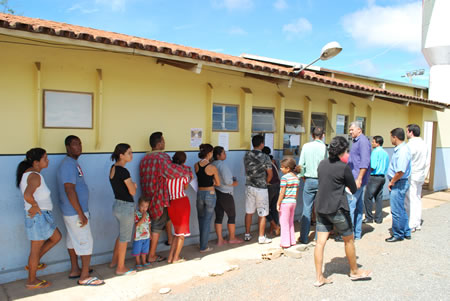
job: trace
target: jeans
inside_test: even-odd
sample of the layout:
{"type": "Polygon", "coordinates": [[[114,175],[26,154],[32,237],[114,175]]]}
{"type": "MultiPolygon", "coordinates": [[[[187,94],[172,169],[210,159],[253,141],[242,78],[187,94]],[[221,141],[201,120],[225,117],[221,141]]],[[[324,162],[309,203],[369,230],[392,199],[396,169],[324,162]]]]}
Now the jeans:
{"type": "Polygon", "coordinates": [[[392,219],[392,230],[394,238],[403,238],[411,235],[411,230],[408,223],[408,216],[404,204],[405,200],[405,196],[409,188],[409,183],[407,179],[399,179],[394,185],[391,190],[390,195],[390,200],[392,219]]]}
{"type": "Polygon", "coordinates": [[[383,218],[382,216],[383,194],[383,189],[385,182],[385,176],[370,176],[369,182],[368,182],[364,196],[365,216],[367,220],[371,221],[375,220],[377,223],[381,223],[383,218]],[[374,218],[372,211],[373,206],[373,202],[375,202],[376,207],[375,216],[374,218]]]}
{"type": "Polygon", "coordinates": [[[365,188],[366,186],[364,185],[359,188],[353,195],[349,195],[347,196],[350,212],[350,216],[352,220],[352,222],[354,234],[355,239],[361,239],[362,233],[362,218],[364,206],[363,204],[363,200],[365,188]]]}
{"type": "Polygon", "coordinates": [[[311,218],[312,209],[314,200],[318,190],[318,179],[314,178],[306,178],[305,181],[303,193],[303,207],[301,221],[300,242],[305,244],[308,243],[308,238],[310,230],[311,218]]]}
{"type": "Polygon", "coordinates": [[[199,224],[200,240],[200,250],[202,251],[208,248],[209,235],[211,228],[211,221],[214,214],[214,210],[216,205],[216,195],[214,191],[203,191],[199,190],[197,194],[197,211],[199,224]]]}

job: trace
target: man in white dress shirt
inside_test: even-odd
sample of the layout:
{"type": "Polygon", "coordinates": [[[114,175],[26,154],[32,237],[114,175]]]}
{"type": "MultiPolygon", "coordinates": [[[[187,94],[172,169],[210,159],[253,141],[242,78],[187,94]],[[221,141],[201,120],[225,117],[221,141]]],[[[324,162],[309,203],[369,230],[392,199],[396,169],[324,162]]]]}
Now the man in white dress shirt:
{"type": "Polygon", "coordinates": [[[405,207],[409,217],[409,226],[411,229],[411,233],[421,229],[421,224],[422,202],[421,198],[422,186],[428,173],[429,167],[427,160],[428,151],[427,146],[420,136],[420,127],[415,124],[409,124],[406,131],[409,142],[407,144],[410,149],[411,155],[411,167],[410,186],[409,190],[406,194],[405,201],[405,207]]]}

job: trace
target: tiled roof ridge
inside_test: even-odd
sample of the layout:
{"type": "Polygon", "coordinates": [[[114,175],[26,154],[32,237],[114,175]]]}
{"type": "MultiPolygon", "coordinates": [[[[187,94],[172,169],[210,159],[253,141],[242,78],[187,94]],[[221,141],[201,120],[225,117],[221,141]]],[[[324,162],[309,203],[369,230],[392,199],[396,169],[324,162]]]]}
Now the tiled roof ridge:
{"type": "Polygon", "coordinates": [[[0,27],[69,38],[118,46],[133,48],[193,59],[232,66],[244,69],[250,69],[263,72],[285,76],[290,76],[310,81],[369,93],[373,93],[402,98],[415,101],[447,107],[450,107],[447,104],[418,97],[353,82],[338,79],[320,75],[310,71],[303,71],[299,74],[294,73],[292,68],[283,67],[278,65],[247,59],[240,57],[187,46],[128,35],[65,23],[15,15],[0,13],[0,27]]]}

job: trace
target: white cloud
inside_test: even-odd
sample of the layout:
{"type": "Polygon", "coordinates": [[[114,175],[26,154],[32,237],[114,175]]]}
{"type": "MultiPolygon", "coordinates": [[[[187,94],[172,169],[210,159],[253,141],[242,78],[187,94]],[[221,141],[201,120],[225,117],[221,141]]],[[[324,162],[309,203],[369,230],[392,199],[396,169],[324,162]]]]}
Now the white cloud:
{"type": "Polygon", "coordinates": [[[391,47],[405,50],[411,52],[416,52],[420,51],[421,43],[421,1],[416,1],[393,6],[377,6],[374,0],[370,0],[367,7],[345,16],[341,19],[344,30],[359,44],[368,47],[374,46],[381,47],[391,47]]]}
{"type": "Polygon", "coordinates": [[[225,8],[230,11],[237,10],[246,10],[252,8],[254,4],[252,0],[213,0],[213,5],[216,7],[221,8],[225,8]]]}
{"type": "Polygon", "coordinates": [[[287,34],[289,39],[295,36],[300,36],[308,33],[312,31],[312,26],[310,22],[307,19],[303,18],[299,18],[293,22],[285,25],[283,27],[283,32],[287,34]]]}
{"type": "Polygon", "coordinates": [[[95,3],[98,4],[104,5],[109,7],[114,11],[123,11],[125,8],[127,0],[95,0],[95,3]]]}
{"type": "Polygon", "coordinates": [[[355,64],[359,69],[358,73],[360,73],[369,76],[375,76],[378,74],[378,70],[374,63],[372,63],[372,61],[368,59],[364,60],[363,60],[355,62],[355,64]]]}
{"type": "Polygon", "coordinates": [[[246,35],[247,33],[246,31],[239,27],[235,26],[233,26],[228,32],[229,34],[234,35],[246,35]]]}
{"type": "Polygon", "coordinates": [[[288,6],[285,0],[276,0],[273,5],[277,10],[283,10],[287,8],[288,6]]]}
{"type": "Polygon", "coordinates": [[[78,4],[74,4],[73,6],[66,10],[69,12],[79,11],[84,14],[89,14],[94,13],[99,11],[99,9],[95,8],[89,8],[85,7],[79,3],[78,4]]]}

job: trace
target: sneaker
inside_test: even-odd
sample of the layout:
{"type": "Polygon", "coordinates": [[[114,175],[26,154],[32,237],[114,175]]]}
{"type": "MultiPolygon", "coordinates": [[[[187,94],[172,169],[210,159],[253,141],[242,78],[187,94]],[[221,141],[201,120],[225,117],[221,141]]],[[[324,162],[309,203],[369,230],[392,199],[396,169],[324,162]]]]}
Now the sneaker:
{"type": "Polygon", "coordinates": [[[272,242],[272,239],[270,239],[265,236],[260,236],[258,239],[258,243],[261,244],[267,244],[272,242]]]}
{"type": "Polygon", "coordinates": [[[245,233],[244,237],[244,241],[250,241],[252,238],[251,234],[247,233],[245,233]]]}

